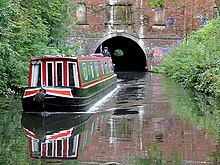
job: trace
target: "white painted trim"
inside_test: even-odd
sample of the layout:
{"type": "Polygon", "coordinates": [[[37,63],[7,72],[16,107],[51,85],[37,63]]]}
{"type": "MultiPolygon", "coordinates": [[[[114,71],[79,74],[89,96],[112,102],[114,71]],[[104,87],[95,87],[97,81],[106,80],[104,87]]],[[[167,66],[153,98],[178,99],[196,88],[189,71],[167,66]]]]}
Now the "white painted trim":
{"type": "Polygon", "coordinates": [[[38,77],[40,73],[41,74],[41,80],[40,84],[42,87],[42,77],[43,79],[42,72],[42,64],[41,60],[40,63],[38,63],[40,61],[34,61],[37,62],[38,64],[32,64],[33,60],[31,63],[32,67],[32,72],[31,77],[32,75],[31,80],[31,87],[36,87],[38,82],[38,78],[37,76],[37,81],[35,86],[33,85],[34,75],[35,77],[34,72],[34,67],[35,69],[36,65],[40,65],[41,66],[37,69],[40,69],[40,72],[38,70],[38,77]]]}
{"type": "Polygon", "coordinates": [[[41,86],[43,86],[43,70],[42,61],[40,62],[41,68],[41,86]]]}
{"type": "MultiPolygon", "coordinates": [[[[70,140],[68,137],[67,146],[67,157],[77,157],[78,152],[78,148],[79,142],[78,144],[79,140],[79,135],[78,133],[75,137],[74,135],[73,144],[73,145],[75,153],[74,155],[69,156],[69,140],[70,140]]],[[[72,148],[71,149],[72,151],[72,148]]]]}
{"type": "Polygon", "coordinates": [[[55,142],[56,146],[56,152],[55,153],[56,157],[63,157],[64,153],[63,155],[64,149],[63,151],[64,147],[64,140],[60,140],[56,140],[56,144],[55,142]],[[58,142],[59,141],[63,142],[62,143],[61,147],[62,145],[61,152],[61,156],[58,156],[58,144],[57,146],[58,142]]]}
{"type": "Polygon", "coordinates": [[[54,143],[46,143],[46,157],[54,157],[54,143]],[[52,152],[51,150],[52,155],[50,155],[52,156],[48,155],[48,147],[49,149],[48,145],[51,144],[52,148],[52,152]]]}
{"type": "Polygon", "coordinates": [[[82,68],[83,76],[85,80],[88,80],[89,77],[87,67],[87,63],[85,62],[82,63],[82,68]]]}
{"type": "Polygon", "coordinates": [[[52,86],[54,86],[54,62],[46,62],[46,86],[48,86],[48,64],[51,63],[52,65],[52,86]]]}
{"type": "Polygon", "coordinates": [[[53,88],[45,87],[44,89],[46,90],[46,94],[56,96],[62,97],[73,98],[73,96],[71,92],[71,89],[69,88],[59,88],[61,89],[57,88],[53,88]],[[70,93],[70,97],[69,95],[59,94],[58,94],[54,92],[55,93],[51,92],[48,92],[47,89],[53,91],[68,91],[70,93]]]}
{"type": "Polygon", "coordinates": [[[95,78],[94,71],[94,69],[93,62],[90,62],[90,67],[91,73],[93,80],[95,78]]]}
{"type": "Polygon", "coordinates": [[[95,67],[95,71],[96,77],[99,77],[100,73],[99,67],[98,66],[98,62],[96,60],[94,63],[95,67]]]}
{"type": "Polygon", "coordinates": [[[24,93],[25,95],[25,92],[37,90],[37,92],[30,95],[25,96],[24,94],[23,97],[24,98],[33,96],[42,88],[35,88],[31,89],[25,89],[24,93]]]}
{"type": "Polygon", "coordinates": [[[57,70],[58,72],[57,67],[58,64],[62,64],[62,86],[64,86],[64,71],[63,62],[61,61],[56,61],[56,86],[58,86],[58,75],[57,72],[58,74],[57,70]]]}
{"type": "Polygon", "coordinates": [[[105,81],[112,78],[113,77],[117,75],[115,74],[111,76],[102,80],[95,83],[82,88],[86,89],[93,86],[103,82],[104,81],[105,81]]]}
{"type": "Polygon", "coordinates": [[[73,70],[75,87],[79,87],[78,71],[77,67],[77,63],[75,62],[67,62],[67,86],[69,86],[69,64],[73,64],[73,70]]]}

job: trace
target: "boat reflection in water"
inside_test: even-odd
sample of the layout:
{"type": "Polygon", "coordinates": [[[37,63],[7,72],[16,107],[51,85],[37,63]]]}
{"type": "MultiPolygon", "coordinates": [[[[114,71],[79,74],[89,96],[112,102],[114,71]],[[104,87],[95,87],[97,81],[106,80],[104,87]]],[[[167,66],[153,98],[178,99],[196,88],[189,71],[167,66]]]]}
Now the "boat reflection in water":
{"type": "Polygon", "coordinates": [[[71,114],[67,113],[63,114],[59,113],[27,113],[23,112],[21,122],[26,136],[30,138],[29,140],[30,158],[47,159],[77,159],[78,153],[79,155],[79,150],[83,151],[90,137],[83,138],[83,132],[86,128],[90,130],[90,136],[95,128],[95,120],[88,120],[92,122],[86,122],[92,114],[84,113],[71,114]],[[80,147],[80,143],[84,143],[80,147]]]}

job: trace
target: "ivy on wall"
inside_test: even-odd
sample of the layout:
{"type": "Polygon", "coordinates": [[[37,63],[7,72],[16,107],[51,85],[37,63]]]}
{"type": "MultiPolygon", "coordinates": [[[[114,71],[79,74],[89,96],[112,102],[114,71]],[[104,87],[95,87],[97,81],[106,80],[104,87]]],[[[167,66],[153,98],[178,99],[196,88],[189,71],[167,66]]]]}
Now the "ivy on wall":
{"type": "MultiPolygon", "coordinates": [[[[165,5],[166,1],[164,0],[148,0],[150,1],[146,2],[146,4],[148,7],[163,8],[165,5]]],[[[166,0],[170,2],[175,2],[175,4],[174,4],[175,6],[178,0],[166,0]]]]}

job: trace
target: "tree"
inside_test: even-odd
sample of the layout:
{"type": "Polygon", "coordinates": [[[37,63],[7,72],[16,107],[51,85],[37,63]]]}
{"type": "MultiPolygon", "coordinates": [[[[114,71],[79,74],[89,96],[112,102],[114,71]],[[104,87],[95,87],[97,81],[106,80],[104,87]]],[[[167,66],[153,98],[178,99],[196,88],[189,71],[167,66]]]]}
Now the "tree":
{"type": "Polygon", "coordinates": [[[42,56],[46,54],[61,54],[72,51],[72,47],[67,45],[67,38],[71,31],[75,23],[72,16],[70,14],[71,11],[75,10],[76,5],[75,5],[67,0],[55,0],[51,1],[43,0],[1,0],[0,3],[0,91],[7,88],[18,88],[26,85],[27,77],[28,70],[29,58],[32,57],[42,56]]]}

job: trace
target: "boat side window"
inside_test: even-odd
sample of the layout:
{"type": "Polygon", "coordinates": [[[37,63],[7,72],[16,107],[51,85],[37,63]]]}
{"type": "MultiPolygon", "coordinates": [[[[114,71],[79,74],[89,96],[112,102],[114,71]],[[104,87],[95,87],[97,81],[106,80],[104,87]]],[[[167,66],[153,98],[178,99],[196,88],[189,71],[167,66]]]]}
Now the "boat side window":
{"type": "Polygon", "coordinates": [[[82,63],[82,66],[84,78],[86,80],[88,80],[88,75],[87,68],[87,64],[86,63],[82,63]]]}
{"type": "Polygon", "coordinates": [[[97,62],[93,63],[95,64],[95,72],[97,77],[99,77],[99,73],[98,64],[97,62]]]}
{"type": "Polygon", "coordinates": [[[37,86],[41,86],[41,61],[32,61],[32,77],[31,86],[33,87],[37,86]]]}
{"type": "Polygon", "coordinates": [[[90,66],[92,78],[94,78],[94,73],[93,66],[93,62],[90,62],[90,66]]]}
{"type": "Polygon", "coordinates": [[[51,62],[47,62],[47,86],[53,86],[53,63],[51,62]]]}
{"type": "Polygon", "coordinates": [[[63,151],[62,153],[63,149],[63,140],[57,140],[56,151],[56,156],[58,157],[62,157],[63,155],[63,151]]]}
{"type": "Polygon", "coordinates": [[[112,62],[108,61],[108,66],[110,74],[111,73],[113,72],[111,63],[112,62]]]}
{"type": "Polygon", "coordinates": [[[67,67],[68,65],[67,71],[68,69],[67,76],[67,84],[68,86],[72,86],[79,87],[78,73],[77,64],[76,62],[67,62],[67,67]]]}
{"type": "Polygon", "coordinates": [[[35,157],[40,156],[42,156],[37,154],[40,153],[41,153],[41,144],[38,140],[32,139],[32,156],[35,157]]]}
{"type": "Polygon", "coordinates": [[[68,157],[73,157],[77,156],[77,151],[79,136],[79,134],[73,137],[68,138],[68,157]]]}
{"type": "Polygon", "coordinates": [[[53,143],[46,143],[46,155],[47,157],[51,157],[54,156],[53,152],[54,148],[53,143]]]}
{"type": "Polygon", "coordinates": [[[56,71],[57,75],[57,86],[62,86],[63,84],[63,66],[62,62],[58,62],[57,65],[56,69],[57,67],[57,73],[56,71]]]}
{"type": "Polygon", "coordinates": [[[101,62],[101,66],[103,75],[105,74],[103,62],[101,62]]]}
{"type": "Polygon", "coordinates": [[[68,80],[69,78],[69,86],[75,86],[74,80],[74,76],[73,63],[68,63],[68,67],[69,71],[68,74],[69,72],[68,80]]]}
{"type": "Polygon", "coordinates": [[[109,73],[107,61],[105,61],[105,73],[109,74],[107,73],[109,73]]]}

